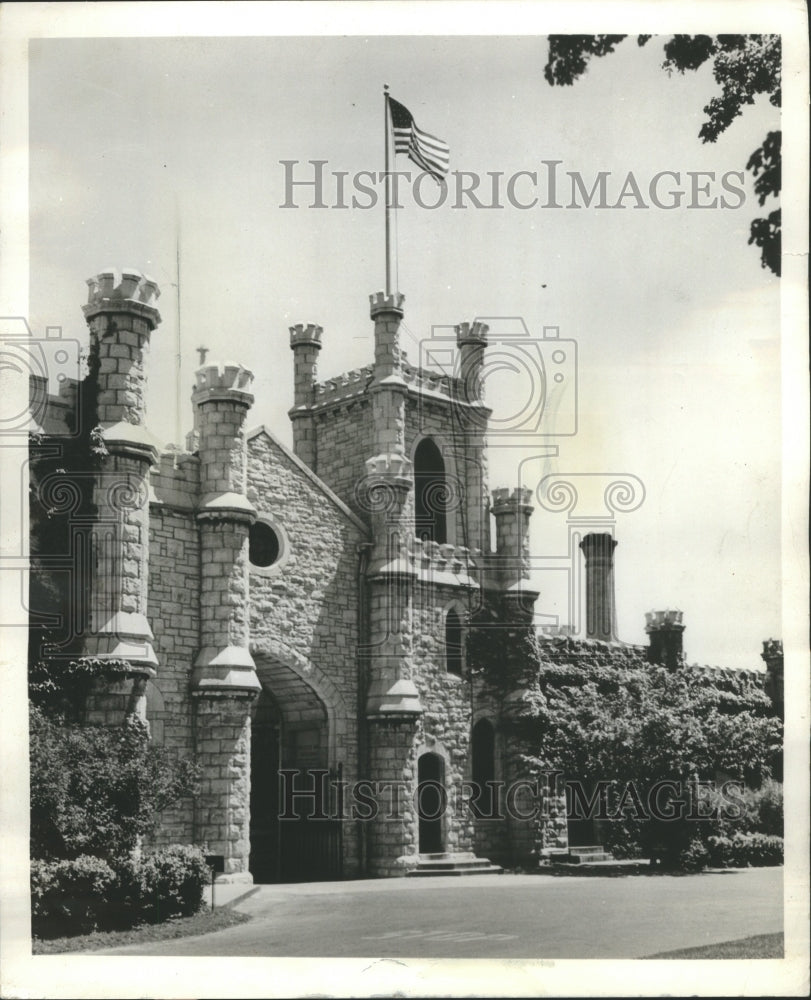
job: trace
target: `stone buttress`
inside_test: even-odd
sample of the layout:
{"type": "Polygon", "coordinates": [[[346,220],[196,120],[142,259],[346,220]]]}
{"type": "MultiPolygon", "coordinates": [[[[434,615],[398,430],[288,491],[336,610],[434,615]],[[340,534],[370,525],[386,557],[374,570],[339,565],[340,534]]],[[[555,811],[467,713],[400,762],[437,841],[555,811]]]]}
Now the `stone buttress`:
{"type": "Polygon", "coordinates": [[[250,709],[260,687],[249,646],[249,529],[257,514],[246,497],[246,452],[244,422],[254,397],[251,393],[252,373],[237,363],[207,364],[196,370],[193,397],[200,466],[200,496],[197,514],[200,550],[200,649],[193,666],[192,693],[195,704],[195,744],[203,775],[195,816],[195,841],[206,844],[210,853],[224,855],[225,879],[249,881],[250,709]]]}

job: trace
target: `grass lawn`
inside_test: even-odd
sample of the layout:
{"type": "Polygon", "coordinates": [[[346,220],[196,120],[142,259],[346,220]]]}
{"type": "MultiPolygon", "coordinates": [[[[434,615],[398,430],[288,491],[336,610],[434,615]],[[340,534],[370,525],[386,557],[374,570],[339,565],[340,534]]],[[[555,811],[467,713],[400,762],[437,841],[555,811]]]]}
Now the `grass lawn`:
{"type": "Polygon", "coordinates": [[[774,933],[754,936],[713,945],[700,946],[653,954],[645,957],[649,959],[771,959],[784,957],[784,933],[774,933]]]}
{"type": "Polygon", "coordinates": [[[33,955],[43,955],[79,951],[92,951],[96,949],[205,934],[248,921],[251,917],[228,908],[221,908],[213,912],[206,910],[189,917],[173,919],[157,924],[148,924],[127,930],[106,932],[98,931],[89,934],[49,939],[32,939],[33,955]]]}

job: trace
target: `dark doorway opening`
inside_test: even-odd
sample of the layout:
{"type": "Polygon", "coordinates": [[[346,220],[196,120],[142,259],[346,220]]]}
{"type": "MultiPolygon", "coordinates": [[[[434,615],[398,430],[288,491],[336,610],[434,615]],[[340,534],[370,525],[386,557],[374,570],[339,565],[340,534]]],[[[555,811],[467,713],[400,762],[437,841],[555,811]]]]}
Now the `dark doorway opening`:
{"type": "Polygon", "coordinates": [[[263,690],[259,697],[251,731],[250,850],[249,867],[256,883],[276,882],[279,878],[280,849],[278,816],[279,812],[279,786],[281,715],[278,707],[268,692],[263,690]]]}
{"type": "Polygon", "coordinates": [[[264,687],[256,705],[251,730],[250,870],[256,883],[314,881],[341,878],[343,871],[343,827],[336,794],[342,774],[341,765],[333,772],[328,770],[327,725],[324,707],[313,690],[277,663],[263,665],[267,673],[273,673],[279,700],[264,687]]]}
{"type": "Polygon", "coordinates": [[[448,802],[444,787],[444,762],[439,755],[430,752],[421,755],[418,761],[418,789],[417,800],[419,823],[419,853],[442,853],[444,849],[443,826],[443,815],[448,802]]]}
{"type": "Polygon", "coordinates": [[[597,800],[593,799],[595,786],[590,783],[578,785],[578,792],[573,793],[572,785],[566,783],[565,788],[567,816],[568,847],[596,846],[601,843],[598,827],[598,822],[590,812],[598,808],[597,800]],[[593,808],[588,804],[593,801],[593,808]]]}
{"type": "Polygon", "coordinates": [[[475,799],[471,802],[478,810],[482,818],[493,817],[495,804],[493,783],[495,780],[495,731],[493,726],[487,719],[480,719],[472,729],[472,777],[475,799]]]}

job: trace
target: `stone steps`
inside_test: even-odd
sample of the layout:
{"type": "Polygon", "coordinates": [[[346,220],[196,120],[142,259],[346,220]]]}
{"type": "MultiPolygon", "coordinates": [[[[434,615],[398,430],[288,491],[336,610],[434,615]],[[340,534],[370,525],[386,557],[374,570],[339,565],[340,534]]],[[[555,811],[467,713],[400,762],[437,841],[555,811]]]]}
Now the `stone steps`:
{"type": "Polygon", "coordinates": [[[565,859],[561,859],[563,863],[576,864],[590,864],[602,862],[613,862],[614,858],[610,853],[605,851],[601,845],[595,845],[593,846],[578,846],[570,848],[568,855],[565,859]]]}
{"type": "Polygon", "coordinates": [[[471,852],[453,854],[449,853],[429,854],[421,854],[417,866],[406,873],[406,877],[459,876],[465,876],[481,874],[503,874],[503,869],[499,866],[494,864],[487,859],[475,857],[471,852]]]}

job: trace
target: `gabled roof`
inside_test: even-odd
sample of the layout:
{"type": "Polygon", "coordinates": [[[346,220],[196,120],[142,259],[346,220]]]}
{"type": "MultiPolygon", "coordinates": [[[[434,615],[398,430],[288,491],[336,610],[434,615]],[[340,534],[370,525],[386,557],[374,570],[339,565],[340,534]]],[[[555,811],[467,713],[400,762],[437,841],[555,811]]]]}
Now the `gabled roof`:
{"type": "Polygon", "coordinates": [[[247,432],[245,439],[249,441],[263,434],[268,437],[275,447],[279,449],[293,465],[349,519],[363,534],[368,536],[369,528],[331,489],[328,485],[288,448],[263,424],[247,432]]]}

